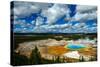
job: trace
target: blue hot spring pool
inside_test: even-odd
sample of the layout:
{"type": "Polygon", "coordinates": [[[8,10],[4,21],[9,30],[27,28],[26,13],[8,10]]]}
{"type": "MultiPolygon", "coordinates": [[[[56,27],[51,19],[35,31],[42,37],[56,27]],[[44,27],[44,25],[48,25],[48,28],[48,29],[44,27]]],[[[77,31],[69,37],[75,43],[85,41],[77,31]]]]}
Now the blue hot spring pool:
{"type": "Polygon", "coordinates": [[[83,48],[87,47],[86,46],[82,44],[69,44],[64,47],[67,48],[68,48],[72,50],[77,50],[83,48]]]}

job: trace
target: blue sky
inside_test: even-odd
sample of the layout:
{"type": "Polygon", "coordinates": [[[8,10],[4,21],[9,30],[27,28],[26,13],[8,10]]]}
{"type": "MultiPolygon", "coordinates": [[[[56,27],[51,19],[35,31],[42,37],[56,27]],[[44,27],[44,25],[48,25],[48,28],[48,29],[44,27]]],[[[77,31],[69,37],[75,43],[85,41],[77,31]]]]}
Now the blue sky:
{"type": "Polygon", "coordinates": [[[22,1],[18,2],[16,1],[14,2],[14,6],[11,10],[13,14],[13,17],[14,21],[12,21],[13,25],[13,31],[16,33],[96,33],[97,31],[97,7],[95,6],[79,5],[63,4],[44,3],[28,2],[20,2],[22,1]]]}

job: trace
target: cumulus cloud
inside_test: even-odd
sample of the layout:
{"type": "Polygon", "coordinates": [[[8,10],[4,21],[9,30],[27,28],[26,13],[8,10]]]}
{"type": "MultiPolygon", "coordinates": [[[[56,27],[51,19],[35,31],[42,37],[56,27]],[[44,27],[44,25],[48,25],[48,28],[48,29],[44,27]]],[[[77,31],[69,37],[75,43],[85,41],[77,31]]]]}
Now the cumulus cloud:
{"type": "Polygon", "coordinates": [[[37,26],[34,28],[34,32],[39,32],[37,33],[42,32],[43,33],[50,32],[53,33],[51,32],[60,33],[68,32],[68,31],[68,29],[69,31],[72,26],[72,24],[66,24],[58,25],[60,24],[57,24],[53,25],[42,25],[38,27],[37,26]],[[65,31],[66,29],[67,31],[65,31]]]}
{"type": "Polygon", "coordinates": [[[16,3],[13,5],[17,5],[13,8],[14,14],[15,15],[19,17],[23,17],[28,16],[33,13],[37,13],[39,11],[38,7],[35,6],[29,3],[25,3],[17,4],[20,2],[16,3]]]}
{"type": "Polygon", "coordinates": [[[32,31],[33,27],[34,29],[33,24],[28,23],[24,20],[14,20],[14,25],[13,26],[14,32],[32,32],[33,30],[32,31]]]}
{"type": "Polygon", "coordinates": [[[56,29],[56,28],[61,29],[69,28],[73,25],[69,24],[64,24],[60,25],[56,24],[56,25],[49,26],[49,28],[56,29]]]}
{"type": "Polygon", "coordinates": [[[14,2],[14,8],[12,9],[14,13],[14,15],[17,15],[19,17],[23,17],[31,15],[33,13],[37,13],[42,9],[46,9],[53,4],[48,3],[48,4],[41,3],[27,2],[14,2]]]}
{"type": "Polygon", "coordinates": [[[25,1],[21,2],[16,2],[15,0],[14,4],[14,8],[12,8],[12,11],[14,12],[12,12],[14,16],[13,17],[14,19],[13,24],[14,22],[14,27],[18,26],[18,27],[13,29],[16,31],[18,30],[19,31],[23,30],[21,31],[28,31],[28,27],[30,32],[30,28],[33,28],[34,25],[38,26],[42,24],[43,23],[43,19],[41,17],[37,17],[36,20],[35,22],[35,20],[31,21],[31,24],[29,24],[29,22],[24,21],[26,20],[20,19],[18,18],[23,18],[28,17],[32,14],[35,13],[39,13],[41,9],[42,10],[49,8],[49,7],[53,5],[50,3],[43,3],[29,2],[23,2],[25,1]]]}
{"type": "Polygon", "coordinates": [[[36,26],[39,26],[44,23],[43,22],[44,19],[40,17],[37,17],[35,24],[36,22],[36,26]]]}
{"type": "Polygon", "coordinates": [[[96,11],[97,9],[97,7],[95,6],[91,6],[83,5],[85,6],[81,5],[78,5],[76,8],[76,12],[83,13],[87,12],[96,11]]]}
{"type": "Polygon", "coordinates": [[[97,14],[94,10],[92,13],[78,13],[78,11],[72,19],[74,21],[83,21],[92,20],[97,18],[97,14]]]}
{"type": "Polygon", "coordinates": [[[14,8],[12,10],[14,14],[14,22],[13,20],[14,24],[14,31],[17,32],[26,32],[41,33],[46,33],[50,32],[53,33],[51,32],[58,33],[82,33],[86,32],[87,33],[96,32],[97,30],[97,23],[94,23],[90,25],[90,26],[86,24],[86,21],[90,20],[94,20],[97,19],[97,7],[95,6],[84,6],[86,5],[82,6],[78,5],[76,7],[75,13],[76,12],[74,16],[70,17],[70,12],[71,12],[69,7],[67,6],[69,5],[63,4],[59,4],[43,3],[27,2],[14,2],[14,8]],[[33,14],[33,13],[37,14],[37,17],[30,22],[29,22],[24,19],[19,19],[22,18],[31,17],[29,16],[33,14]],[[67,17],[62,20],[68,20],[64,22],[66,23],[57,24],[59,23],[57,21],[63,17],[63,16],[67,17]],[[46,18],[46,21],[44,22],[45,19],[43,18],[46,18]],[[73,23],[73,22],[78,22],[74,24],[73,23]]]}
{"type": "Polygon", "coordinates": [[[52,7],[47,10],[43,10],[42,13],[42,14],[45,18],[46,16],[48,20],[46,23],[50,25],[54,24],[56,21],[66,14],[70,14],[68,13],[70,12],[67,5],[59,4],[54,4],[52,7]]]}
{"type": "Polygon", "coordinates": [[[76,8],[76,13],[72,19],[71,21],[84,21],[85,22],[89,20],[93,20],[97,18],[97,7],[95,6],[82,6],[78,5],[76,8]]]}
{"type": "Polygon", "coordinates": [[[74,26],[74,27],[79,28],[81,28],[85,26],[87,24],[83,23],[76,23],[74,26]]]}

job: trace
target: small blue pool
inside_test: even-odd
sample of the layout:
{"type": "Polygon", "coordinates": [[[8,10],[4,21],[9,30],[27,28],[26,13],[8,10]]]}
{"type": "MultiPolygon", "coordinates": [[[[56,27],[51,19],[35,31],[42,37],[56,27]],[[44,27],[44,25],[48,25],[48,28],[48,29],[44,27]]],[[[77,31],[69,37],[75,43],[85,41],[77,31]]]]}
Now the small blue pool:
{"type": "Polygon", "coordinates": [[[68,48],[72,50],[77,50],[83,48],[87,47],[86,46],[82,44],[69,44],[64,47],[67,48],[68,48]]]}

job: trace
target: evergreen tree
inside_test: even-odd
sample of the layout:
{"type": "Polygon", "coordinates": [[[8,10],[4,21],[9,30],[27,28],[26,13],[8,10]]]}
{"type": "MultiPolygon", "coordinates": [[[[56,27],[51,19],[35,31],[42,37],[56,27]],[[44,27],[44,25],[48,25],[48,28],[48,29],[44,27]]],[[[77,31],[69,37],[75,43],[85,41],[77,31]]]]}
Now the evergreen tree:
{"type": "Polygon", "coordinates": [[[65,63],[65,57],[62,58],[62,63],[65,63]]]}
{"type": "Polygon", "coordinates": [[[60,62],[60,57],[58,55],[56,59],[55,58],[55,63],[60,63],[61,61],[60,62]]]}
{"type": "Polygon", "coordinates": [[[80,61],[81,62],[85,61],[83,56],[80,56],[79,62],[80,61]]]}
{"type": "Polygon", "coordinates": [[[37,47],[35,45],[35,49],[32,51],[30,60],[31,64],[41,64],[41,57],[40,52],[39,52],[37,47]]]}
{"type": "Polygon", "coordinates": [[[53,63],[55,63],[55,56],[53,56],[52,64],[53,63]]]}
{"type": "Polygon", "coordinates": [[[97,57],[92,57],[91,56],[90,61],[96,61],[97,59],[97,57]]]}
{"type": "Polygon", "coordinates": [[[15,53],[14,55],[13,62],[12,60],[13,65],[17,65],[15,66],[20,65],[27,65],[29,61],[30,60],[26,57],[27,56],[19,55],[15,53]]]}

